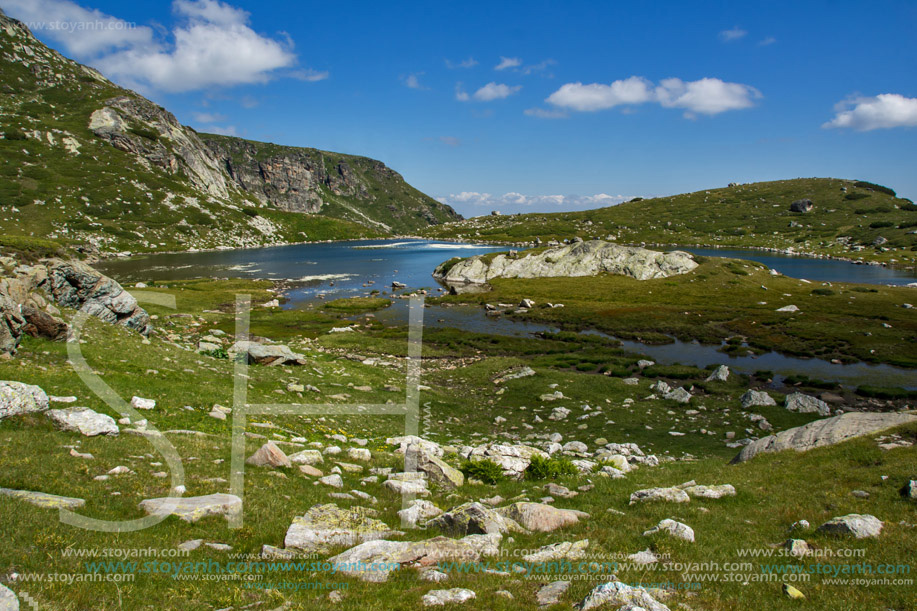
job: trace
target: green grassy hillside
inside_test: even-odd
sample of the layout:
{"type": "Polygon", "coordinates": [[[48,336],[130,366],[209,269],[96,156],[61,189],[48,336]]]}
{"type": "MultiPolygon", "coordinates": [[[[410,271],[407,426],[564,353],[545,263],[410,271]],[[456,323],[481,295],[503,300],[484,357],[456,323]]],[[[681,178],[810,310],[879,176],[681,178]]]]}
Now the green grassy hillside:
{"type": "Polygon", "coordinates": [[[427,230],[427,235],[505,242],[529,242],[539,237],[542,241],[609,236],[617,242],[674,245],[707,245],[723,247],[759,247],[884,262],[913,266],[917,258],[917,206],[886,188],[853,180],[810,178],[748,184],[665,197],[627,202],[616,206],[580,212],[479,217],[427,230]],[[809,213],[790,212],[790,203],[800,199],[811,199],[815,208],[809,213]]]}

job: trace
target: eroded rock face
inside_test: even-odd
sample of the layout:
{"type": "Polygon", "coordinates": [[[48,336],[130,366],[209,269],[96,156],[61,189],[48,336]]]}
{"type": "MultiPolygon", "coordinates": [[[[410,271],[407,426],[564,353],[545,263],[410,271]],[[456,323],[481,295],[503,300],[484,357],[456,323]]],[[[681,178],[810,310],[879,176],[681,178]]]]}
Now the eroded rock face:
{"type": "Polygon", "coordinates": [[[46,411],[49,407],[49,399],[47,395],[40,387],[15,381],[0,381],[0,420],[7,417],[30,413],[46,411]]]}
{"type": "Polygon", "coordinates": [[[658,487],[636,491],[630,495],[630,504],[659,501],[681,503],[691,501],[688,493],[681,489],[676,487],[669,487],[667,488],[658,487]]]}
{"type": "Polygon", "coordinates": [[[598,240],[554,247],[529,255],[523,253],[519,255],[499,254],[493,257],[477,256],[462,260],[448,267],[441,265],[434,271],[434,277],[450,285],[484,284],[495,278],[522,278],[594,276],[603,273],[628,276],[641,280],[667,277],[691,272],[697,265],[692,255],[681,251],[661,252],[634,247],[627,247],[598,240]]]}
{"type": "Polygon", "coordinates": [[[146,334],[152,330],[149,316],[146,311],[140,308],[135,298],[121,287],[116,281],[102,274],[86,264],[76,261],[53,260],[48,263],[47,270],[48,275],[47,288],[55,302],[65,307],[76,309],[114,324],[119,324],[146,334]]]}
{"type": "Polygon", "coordinates": [[[285,536],[284,548],[306,552],[326,552],[334,546],[349,545],[400,535],[404,533],[390,529],[384,522],[371,517],[372,510],[361,507],[353,507],[349,509],[343,509],[332,503],[311,507],[302,517],[295,517],[285,536]]]}
{"type": "Polygon", "coordinates": [[[917,416],[903,413],[885,413],[851,412],[842,415],[815,421],[803,426],[790,429],[758,440],[744,447],[738,455],[732,460],[732,464],[743,462],[751,459],[759,453],[777,452],[790,449],[802,451],[837,443],[863,435],[877,432],[900,425],[917,422],[917,416]]]}
{"type": "Polygon", "coordinates": [[[183,170],[195,186],[215,196],[228,197],[230,192],[219,160],[194,131],[182,126],[171,113],[143,98],[130,96],[122,96],[107,100],[102,108],[93,112],[88,125],[89,131],[118,149],[135,155],[148,164],[173,174],[183,170]],[[143,131],[132,129],[130,124],[141,126],[143,131]]]}
{"type": "Polygon", "coordinates": [[[746,409],[750,407],[761,406],[771,406],[776,405],[775,400],[767,393],[763,391],[758,391],[750,389],[741,396],[740,400],[742,407],[746,409]]]}
{"type": "Polygon", "coordinates": [[[681,539],[690,542],[694,542],[695,538],[693,529],[686,524],[670,519],[664,519],[654,527],[644,532],[643,536],[650,536],[657,533],[665,533],[673,537],[681,539]]]}

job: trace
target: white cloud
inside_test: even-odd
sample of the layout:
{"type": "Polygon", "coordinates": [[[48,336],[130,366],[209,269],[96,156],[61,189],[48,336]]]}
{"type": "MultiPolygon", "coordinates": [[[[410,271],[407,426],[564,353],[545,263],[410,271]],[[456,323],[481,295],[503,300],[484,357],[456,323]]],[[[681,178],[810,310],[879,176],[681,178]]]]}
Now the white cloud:
{"type": "Polygon", "coordinates": [[[580,82],[566,84],[549,96],[546,101],[556,106],[578,111],[594,111],[606,109],[625,104],[640,104],[651,100],[653,96],[652,83],[641,77],[633,76],[627,79],[616,81],[609,85],[596,83],[584,85],[580,82]]]}
{"type": "Polygon", "coordinates": [[[451,147],[457,147],[461,145],[461,141],[459,138],[451,136],[440,136],[439,141],[451,147]]]}
{"type": "Polygon", "coordinates": [[[461,101],[469,101],[470,98],[468,94],[464,89],[462,83],[457,83],[455,89],[455,96],[456,100],[461,101]]]}
{"type": "MultiPolygon", "coordinates": [[[[117,52],[99,59],[96,63],[103,71],[124,82],[142,87],[147,86],[164,91],[179,92],[212,87],[266,82],[277,69],[290,67],[297,61],[289,43],[263,37],[248,27],[248,13],[215,0],[175,0],[173,10],[184,23],[173,31],[174,43],[170,45],[159,44],[155,48],[139,47],[117,52]]],[[[307,72],[298,75],[308,80],[319,75],[311,75],[307,72]]]]}
{"type": "Polygon", "coordinates": [[[555,110],[539,108],[530,108],[523,111],[525,115],[543,119],[556,119],[567,118],[568,116],[567,112],[560,110],[555,110]]]}
{"type": "Polygon", "coordinates": [[[195,121],[199,123],[215,123],[226,120],[226,116],[218,113],[194,112],[192,115],[195,121]]]}
{"type": "Polygon", "coordinates": [[[676,78],[662,80],[656,90],[656,98],[662,106],[672,108],[682,108],[688,111],[687,115],[694,113],[712,115],[727,111],[748,108],[754,105],[754,100],[762,97],[758,90],[747,85],[736,83],[728,83],[716,78],[704,78],[696,81],[686,82],[676,78]]]}
{"type": "Polygon", "coordinates": [[[522,86],[509,86],[505,84],[499,84],[494,82],[490,82],[479,89],[473,94],[473,99],[480,101],[491,101],[500,99],[504,99],[512,95],[521,90],[522,86]]]}
{"type": "Polygon", "coordinates": [[[328,79],[331,74],[327,71],[318,71],[311,69],[299,69],[295,70],[289,71],[283,75],[288,76],[295,79],[308,82],[316,82],[328,79]]]}
{"type": "Polygon", "coordinates": [[[46,37],[61,44],[67,53],[80,57],[84,57],[119,48],[150,45],[153,40],[153,31],[150,27],[136,25],[106,14],[94,9],[86,9],[68,0],[3,0],[3,9],[11,16],[24,22],[37,36],[46,37]]]}
{"type": "Polygon", "coordinates": [[[502,70],[519,67],[522,63],[522,59],[515,57],[505,57],[501,56],[500,61],[494,68],[494,70],[502,70]]]}
{"type": "Polygon", "coordinates": [[[126,86],[146,90],[177,92],[265,82],[276,75],[311,81],[324,80],[329,73],[305,69],[277,72],[294,67],[297,61],[292,42],[284,35],[279,39],[262,36],[250,27],[248,12],[218,0],[173,0],[172,7],[177,23],[172,30],[156,36],[152,28],[129,23],[96,10],[85,9],[69,0],[4,0],[4,7],[14,16],[23,20],[40,36],[45,35],[59,42],[66,52],[98,68],[108,76],[126,86]]]}
{"type": "Polygon", "coordinates": [[[600,193],[586,196],[553,194],[537,195],[526,195],[519,192],[508,192],[502,195],[495,195],[485,192],[466,191],[436,198],[439,202],[451,205],[472,216],[486,214],[483,210],[499,210],[505,213],[568,210],[582,210],[619,204],[633,198],[628,196],[600,193]]]}
{"type": "Polygon", "coordinates": [[[733,28],[719,32],[719,38],[724,42],[730,42],[741,39],[746,36],[748,32],[742,29],[738,26],[734,26],[733,28]]]}
{"type": "Polygon", "coordinates": [[[464,68],[472,68],[480,63],[472,57],[468,57],[468,58],[459,62],[455,63],[447,59],[445,60],[445,64],[447,68],[451,69],[464,68]]]}
{"type": "Polygon", "coordinates": [[[424,90],[429,89],[422,85],[419,80],[419,77],[423,75],[423,71],[418,73],[413,73],[408,75],[402,79],[406,87],[413,89],[420,90],[424,90]]]}
{"type": "MultiPolygon", "coordinates": [[[[545,71],[550,66],[556,65],[556,61],[552,59],[547,59],[535,64],[525,66],[520,69],[521,73],[525,75],[528,75],[545,71]]],[[[549,77],[554,76],[549,74],[549,77]]]]}
{"type": "Polygon", "coordinates": [[[835,106],[836,114],[832,120],[823,124],[822,128],[849,128],[861,131],[867,131],[876,129],[917,126],[917,98],[910,98],[897,94],[886,93],[871,97],[856,97],[841,102],[835,106]]]}
{"type": "Polygon", "coordinates": [[[227,136],[238,136],[240,135],[236,127],[232,125],[222,126],[212,125],[207,127],[207,132],[227,136]]]}
{"type": "Polygon", "coordinates": [[[776,38],[772,36],[768,36],[760,41],[758,44],[760,46],[768,46],[773,44],[777,42],[776,38]]]}

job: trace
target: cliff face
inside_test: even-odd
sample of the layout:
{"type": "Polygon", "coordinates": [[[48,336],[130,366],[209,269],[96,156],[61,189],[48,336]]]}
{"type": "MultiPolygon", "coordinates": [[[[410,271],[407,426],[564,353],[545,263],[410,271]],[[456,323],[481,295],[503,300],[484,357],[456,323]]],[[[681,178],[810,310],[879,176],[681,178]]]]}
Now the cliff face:
{"type": "Polygon", "coordinates": [[[0,13],[0,234],[38,236],[103,252],[166,250],[267,245],[292,241],[353,238],[415,232],[427,226],[461,218],[452,210],[406,184],[400,175],[376,160],[303,148],[289,147],[197,133],[165,109],[134,92],[115,85],[97,71],[66,58],[38,41],[25,25],[0,13]]]}
{"type": "Polygon", "coordinates": [[[462,218],[450,207],[442,204],[418,191],[406,183],[401,175],[378,160],[306,148],[285,146],[201,133],[201,138],[217,158],[230,178],[237,186],[261,201],[291,212],[310,213],[331,212],[354,221],[367,223],[390,230],[407,231],[462,218]]]}

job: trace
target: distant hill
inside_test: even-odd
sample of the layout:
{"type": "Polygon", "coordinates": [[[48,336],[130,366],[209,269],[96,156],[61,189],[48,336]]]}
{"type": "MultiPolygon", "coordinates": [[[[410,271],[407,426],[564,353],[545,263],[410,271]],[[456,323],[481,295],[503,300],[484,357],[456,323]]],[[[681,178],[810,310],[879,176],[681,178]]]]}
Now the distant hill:
{"type": "Polygon", "coordinates": [[[176,250],[264,245],[295,241],[378,236],[415,232],[432,224],[461,219],[455,211],[414,189],[381,162],[361,157],[204,134],[180,124],[171,113],[134,92],[114,85],[97,71],[68,59],[36,40],[23,24],[0,13],[0,237],[0,245],[48,247],[58,244],[98,252],[176,250]]]}
{"type": "Polygon", "coordinates": [[[667,197],[632,201],[615,206],[579,212],[478,217],[426,230],[428,236],[473,239],[512,243],[571,239],[575,237],[611,239],[623,243],[675,245],[706,245],[724,247],[758,247],[895,263],[912,266],[917,259],[917,207],[909,200],[896,197],[892,189],[860,181],[825,178],[809,178],[738,185],[667,197]],[[814,204],[809,212],[791,212],[791,203],[807,198],[814,204]]]}

